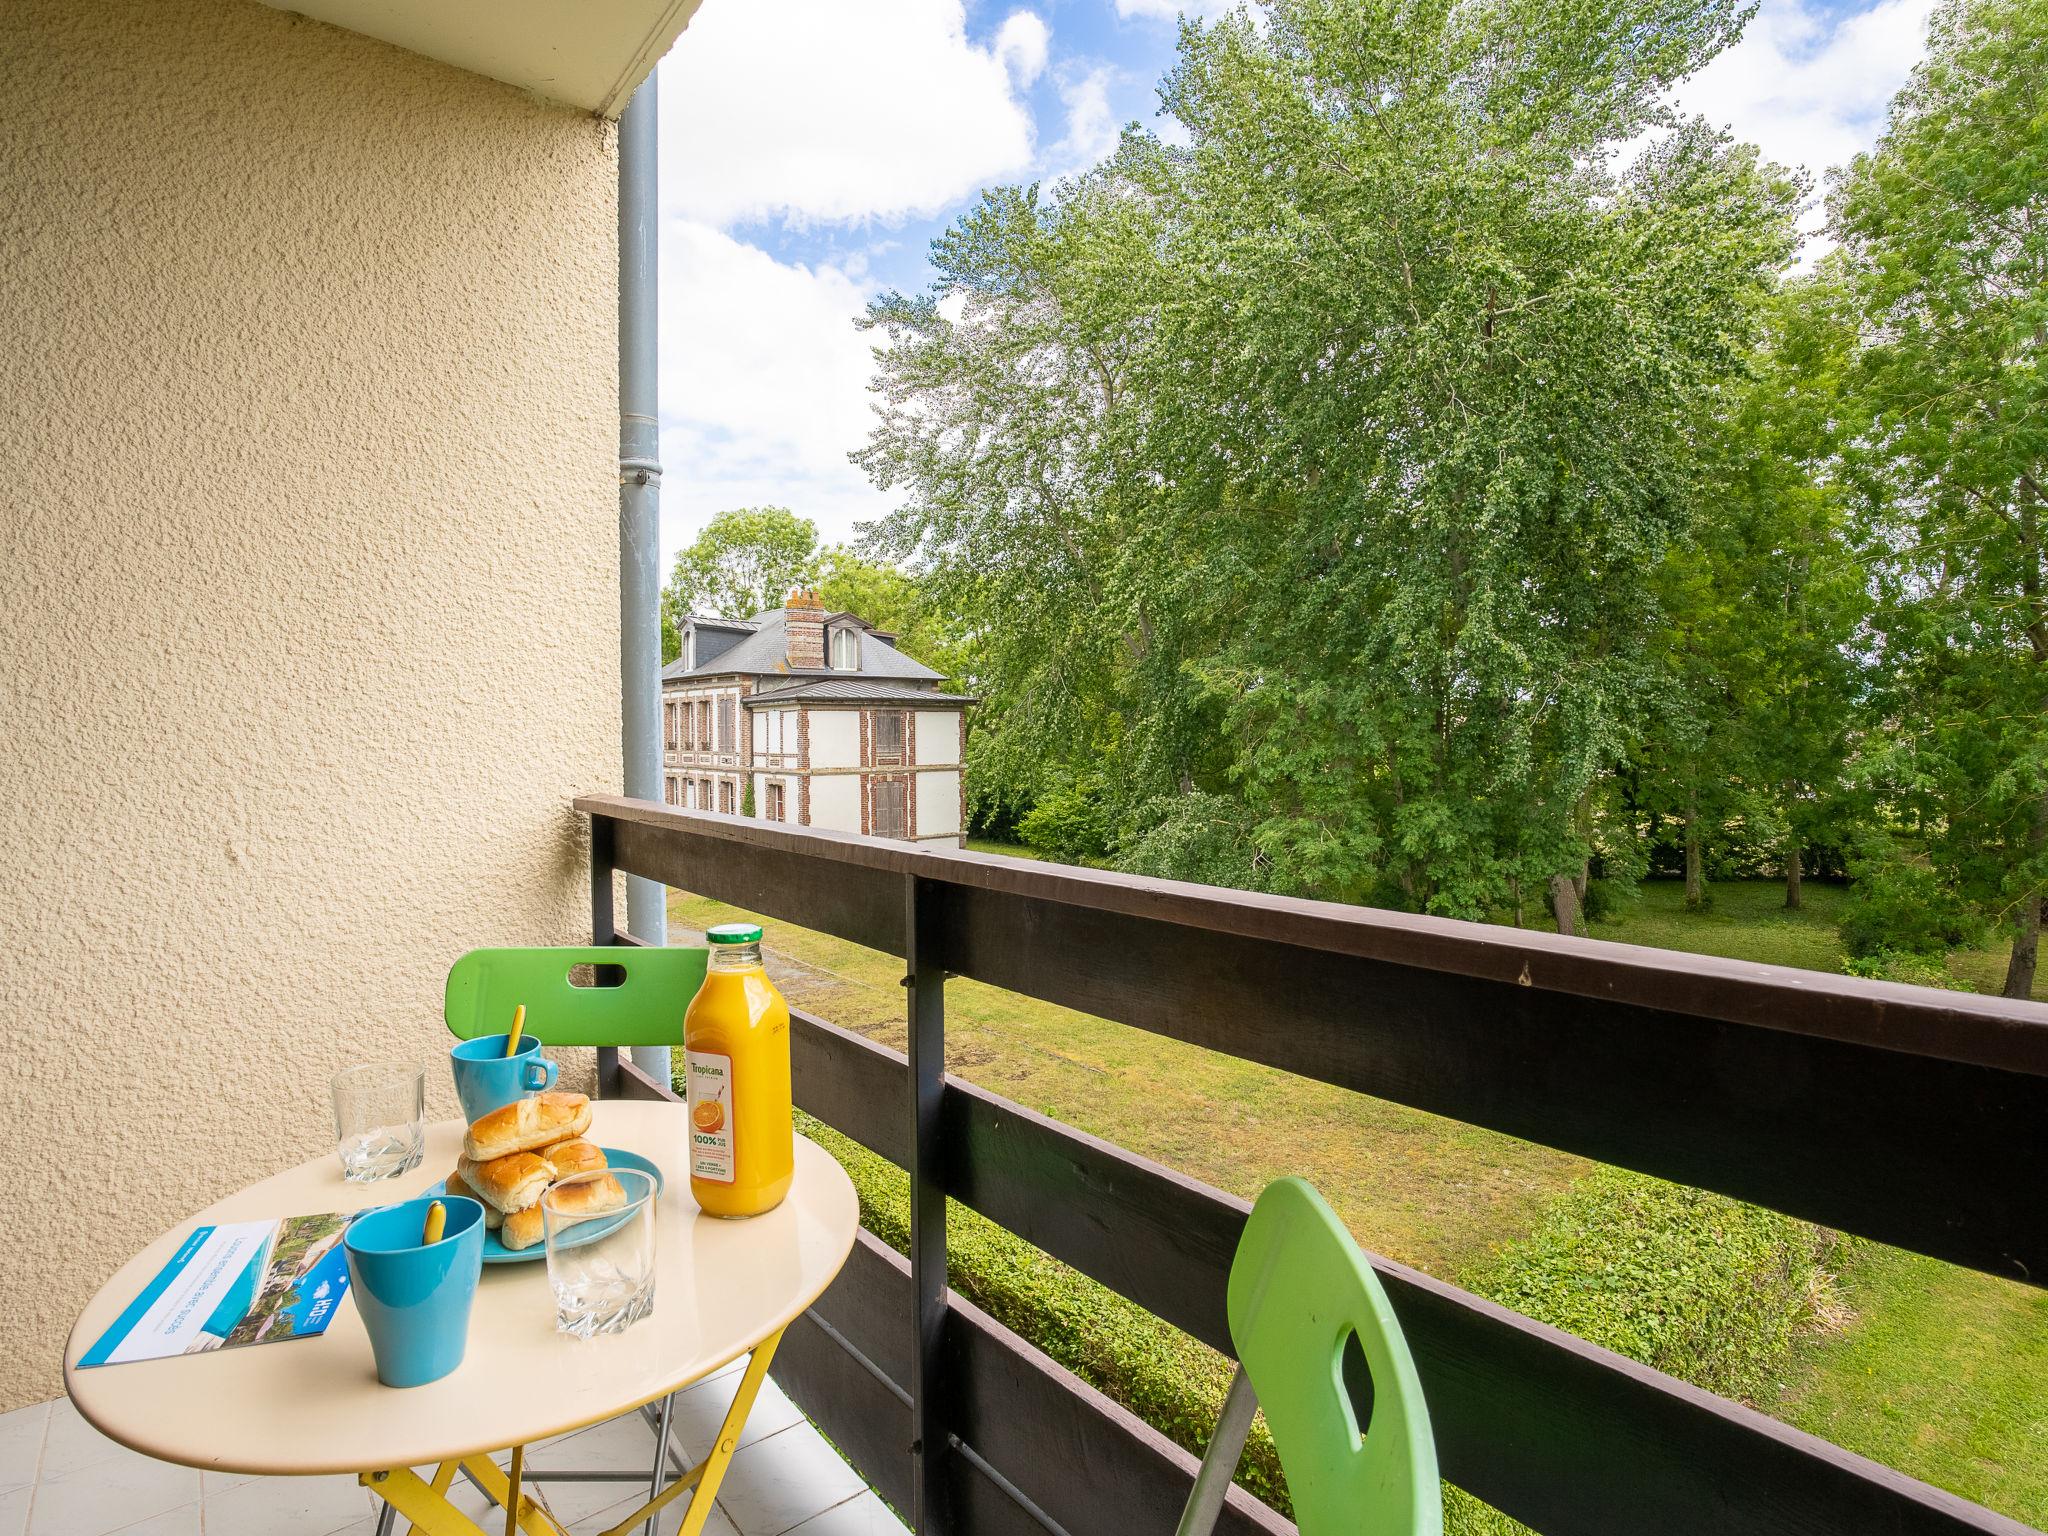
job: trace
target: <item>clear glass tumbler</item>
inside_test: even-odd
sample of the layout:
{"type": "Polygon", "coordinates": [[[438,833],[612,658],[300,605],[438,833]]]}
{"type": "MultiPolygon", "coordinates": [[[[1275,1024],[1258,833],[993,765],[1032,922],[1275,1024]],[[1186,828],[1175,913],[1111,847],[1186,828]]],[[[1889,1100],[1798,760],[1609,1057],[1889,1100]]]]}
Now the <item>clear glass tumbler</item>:
{"type": "Polygon", "coordinates": [[[556,1298],[558,1330],[583,1338],[624,1331],[652,1312],[655,1286],[655,1181],[639,1169],[601,1169],[563,1179],[547,1190],[541,1200],[548,1275],[556,1298]]]}
{"type": "Polygon", "coordinates": [[[422,1162],[424,1146],[424,1064],[372,1063],[343,1068],[331,1080],[339,1159],[346,1179],[358,1182],[381,1180],[408,1172],[422,1162]]]}

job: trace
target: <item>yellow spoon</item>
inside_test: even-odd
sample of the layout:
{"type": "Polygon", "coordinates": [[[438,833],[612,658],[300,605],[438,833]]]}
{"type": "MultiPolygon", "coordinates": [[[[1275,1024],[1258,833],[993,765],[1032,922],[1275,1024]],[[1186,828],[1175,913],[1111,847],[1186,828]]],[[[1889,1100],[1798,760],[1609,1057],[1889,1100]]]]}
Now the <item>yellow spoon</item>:
{"type": "Polygon", "coordinates": [[[505,1055],[509,1058],[517,1053],[522,1034],[526,1011],[524,1005],[518,1005],[515,1010],[515,1016],[509,1033],[505,1055]]]}
{"type": "Polygon", "coordinates": [[[426,1212],[422,1242],[426,1245],[438,1243],[444,1235],[446,1215],[446,1209],[442,1202],[437,1200],[431,1202],[426,1212]]]}

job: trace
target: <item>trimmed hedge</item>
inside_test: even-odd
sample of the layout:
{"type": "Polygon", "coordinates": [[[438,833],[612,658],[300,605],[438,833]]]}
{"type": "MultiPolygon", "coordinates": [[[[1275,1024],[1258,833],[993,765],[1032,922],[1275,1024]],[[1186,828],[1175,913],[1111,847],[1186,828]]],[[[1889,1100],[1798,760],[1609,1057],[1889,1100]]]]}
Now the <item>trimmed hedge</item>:
{"type": "MultiPolygon", "coordinates": [[[[1834,1285],[1829,1269],[1842,1239],[1805,1223],[1712,1194],[1614,1169],[1600,1169],[1556,1201],[1535,1233],[1504,1247],[1464,1285],[1489,1299],[1725,1396],[1751,1400],[1762,1396],[1796,1335],[1826,1309],[1834,1285]]],[[[959,1203],[948,1202],[949,1283],[957,1290],[1068,1369],[1198,1456],[1214,1428],[1233,1367],[1222,1355],[959,1203]]],[[[856,1187],[864,1226],[900,1252],[909,1251],[908,1179],[903,1171],[810,1116],[799,1115],[799,1128],[841,1161],[856,1187]]],[[[1262,1419],[1257,1421],[1235,1481],[1283,1514],[1292,1512],[1275,1448],[1262,1419]]],[[[1454,1536],[1522,1536],[1528,1528],[1446,1483],[1446,1530],[1454,1536]]]]}

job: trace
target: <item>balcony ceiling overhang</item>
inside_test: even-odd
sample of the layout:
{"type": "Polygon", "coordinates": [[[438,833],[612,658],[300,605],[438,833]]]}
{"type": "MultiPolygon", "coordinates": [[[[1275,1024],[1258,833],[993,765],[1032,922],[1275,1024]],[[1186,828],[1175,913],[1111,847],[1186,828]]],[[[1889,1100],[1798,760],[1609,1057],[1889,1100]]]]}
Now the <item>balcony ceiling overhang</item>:
{"type": "Polygon", "coordinates": [[[635,89],[680,34],[702,0],[264,0],[278,8],[302,14],[608,118],[617,118],[635,89]]]}

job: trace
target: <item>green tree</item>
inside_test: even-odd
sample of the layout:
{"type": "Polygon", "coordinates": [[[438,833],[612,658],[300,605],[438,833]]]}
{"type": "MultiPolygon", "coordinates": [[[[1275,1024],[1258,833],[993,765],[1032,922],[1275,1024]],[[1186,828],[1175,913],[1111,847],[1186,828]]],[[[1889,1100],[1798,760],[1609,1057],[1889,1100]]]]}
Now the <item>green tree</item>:
{"type": "Polygon", "coordinates": [[[2048,875],[2048,558],[2044,558],[2043,490],[2048,474],[2048,0],[1948,0],[1932,20],[1929,55],[1894,102],[1886,133],[1841,175],[1830,200],[1840,267],[1860,319],[1862,342],[1847,383],[1861,531],[1877,592],[1887,730],[1874,755],[1876,768],[1945,878],[2004,921],[2013,938],[2004,995],[2031,996],[2048,875]]]}
{"type": "Polygon", "coordinates": [[[1700,123],[1673,121],[1658,102],[1740,30],[1735,6],[1632,0],[1567,13],[1526,0],[1481,7],[1279,0],[1263,16],[1186,27],[1163,101],[1186,129],[1185,146],[1130,131],[1113,160],[1049,198],[1034,188],[996,192],[935,245],[936,291],[876,305],[886,415],[862,462],[909,494],[882,532],[894,552],[985,595],[998,732],[1020,773],[1069,778],[1100,766],[1119,844],[1162,871],[1252,868],[1270,886],[1476,917],[1522,888],[1548,892],[1560,927],[1575,928],[1590,856],[1602,839],[1605,779],[1626,754],[1656,676],[1644,650],[1656,618],[1649,577],[1694,510],[1694,433],[1712,388],[1746,352],[1759,308],[1790,251],[1794,185],[1700,123]],[[1172,797],[1228,796],[1242,813],[1171,815],[1172,797]],[[1655,130],[1662,139],[1622,170],[1613,148],[1655,130]]]}
{"type": "Polygon", "coordinates": [[[829,610],[850,612],[894,636],[899,649],[963,685],[972,685],[974,665],[969,627],[933,603],[916,578],[894,565],[868,559],[851,546],[837,545],[826,548],[820,558],[815,583],[822,602],[829,610]]]}
{"type": "Polygon", "coordinates": [[[791,588],[814,580],[819,560],[816,525],[783,507],[765,506],[731,509],[717,513],[678,556],[662,597],[665,648],[670,633],[679,637],[682,618],[692,614],[740,619],[782,604],[791,588]]]}

